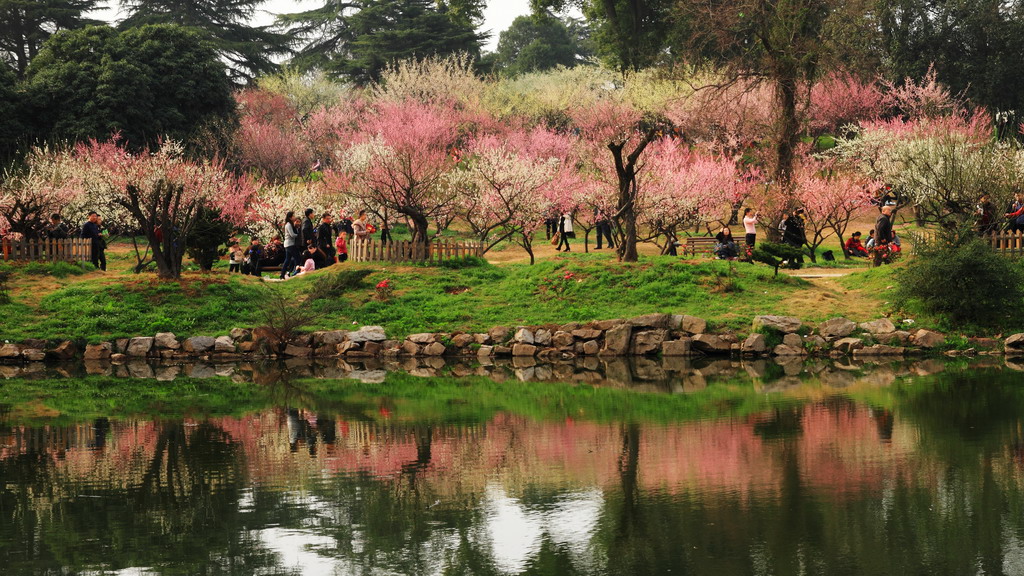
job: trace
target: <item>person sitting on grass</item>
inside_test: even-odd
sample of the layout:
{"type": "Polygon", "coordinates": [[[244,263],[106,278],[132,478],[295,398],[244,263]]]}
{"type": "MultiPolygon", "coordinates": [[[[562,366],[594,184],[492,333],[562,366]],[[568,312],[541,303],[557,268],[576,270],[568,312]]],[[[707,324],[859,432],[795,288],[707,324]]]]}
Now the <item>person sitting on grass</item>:
{"type": "Polygon", "coordinates": [[[717,258],[727,260],[736,260],[739,255],[738,249],[730,230],[728,227],[723,227],[720,232],[716,235],[716,244],[714,252],[717,258]]]}
{"type": "Polygon", "coordinates": [[[294,273],[291,277],[302,275],[312,272],[316,270],[316,265],[313,259],[307,258],[302,266],[296,267],[294,273]]]}
{"type": "Polygon", "coordinates": [[[858,257],[867,257],[870,255],[861,242],[861,231],[857,231],[845,242],[845,250],[849,256],[858,257]]]}

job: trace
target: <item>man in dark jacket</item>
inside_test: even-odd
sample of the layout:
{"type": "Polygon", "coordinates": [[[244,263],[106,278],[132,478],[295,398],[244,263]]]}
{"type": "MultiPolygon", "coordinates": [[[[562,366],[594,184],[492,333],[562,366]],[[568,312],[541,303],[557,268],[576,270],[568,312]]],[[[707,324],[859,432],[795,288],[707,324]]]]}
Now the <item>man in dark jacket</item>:
{"type": "Polygon", "coordinates": [[[98,214],[94,211],[88,212],[88,221],[82,226],[81,238],[90,240],[91,250],[91,260],[93,265],[98,269],[105,271],[106,267],[105,251],[106,243],[101,233],[100,222],[98,214]]]}
{"type": "Polygon", "coordinates": [[[326,211],[322,216],[321,224],[316,228],[316,244],[325,256],[325,265],[328,266],[335,262],[335,251],[333,233],[332,215],[326,211]]]}
{"type": "MultiPolygon", "coordinates": [[[[800,208],[792,213],[785,221],[782,239],[784,243],[802,250],[806,240],[805,227],[803,218],[804,210],[800,208]]],[[[803,263],[802,255],[797,258],[797,262],[803,263]]]]}
{"type": "Polygon", "coordinates": [[[311,220],[311,216],[315,211],[311,208],[307,208],[304,212],[304,216],[301,227],[301,245],[306,246],[315,245],[316,241],[315,234],[315,227],[311,220]]]}
{"type": "Polygon", "coordinates": [[[874,256],[873,261],[873,266],[880,266],[888,253],[890,243],[893,239],[893,232],[891,219],[893,211],[892,206],[884,206],[875,224],[875,241],[873,251],[874,256]]]}

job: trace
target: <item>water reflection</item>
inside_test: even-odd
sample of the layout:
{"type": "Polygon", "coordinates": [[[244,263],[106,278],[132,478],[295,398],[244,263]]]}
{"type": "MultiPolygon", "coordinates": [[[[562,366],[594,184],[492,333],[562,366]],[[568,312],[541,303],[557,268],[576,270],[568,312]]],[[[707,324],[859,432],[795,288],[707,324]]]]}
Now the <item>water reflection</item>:
{"type": "MultiPolygon", "coordinates": [[[[501,411],[478,421],[440,423],[429,406],[411,410],[408,398],[374,399],[375,418],[360,417],[329,407],[333,403],[286,404],[237,416],[158,418],[97,418],[66,425],[27,425],[10,420],[17,410],[0,411],[0,560],[4,574],[96,573],[211,574],[1019,574],[1024,570],[1024,393],[1012,371],[954,366],[930,377],[912,377],[916,364],[881,368],[881,374],[811,364],[800,372],[847,373],[890,386],[822,389],[805,383],[797,395],[782,394],[752,408],[713,381],[700,394],[732,406],[717,417],[613,421],[571,416],[537,418],[529,409],[501,411]]],[[[785,374],[759,386],[794,391],[785,374]]],[[[545,401],[562,401],[556,389],[545,401]]]]}

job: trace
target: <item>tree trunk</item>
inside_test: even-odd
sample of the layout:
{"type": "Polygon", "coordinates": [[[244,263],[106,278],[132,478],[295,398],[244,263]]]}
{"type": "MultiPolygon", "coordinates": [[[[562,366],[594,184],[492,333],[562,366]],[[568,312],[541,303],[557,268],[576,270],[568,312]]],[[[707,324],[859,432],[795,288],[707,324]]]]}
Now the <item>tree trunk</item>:
{"type": "Polygon", "coordinates": [[[779,103],[780,121],[780,129],[776,149],[776,164],[774,174],[775,180],[785,187],[791,178],[795,156],[795,152],[800,130],[800,125],[797,113],[797,98],[798,84],[796,70],[784,65],[779,71],[776,81],[776,96],[779,103]]]}

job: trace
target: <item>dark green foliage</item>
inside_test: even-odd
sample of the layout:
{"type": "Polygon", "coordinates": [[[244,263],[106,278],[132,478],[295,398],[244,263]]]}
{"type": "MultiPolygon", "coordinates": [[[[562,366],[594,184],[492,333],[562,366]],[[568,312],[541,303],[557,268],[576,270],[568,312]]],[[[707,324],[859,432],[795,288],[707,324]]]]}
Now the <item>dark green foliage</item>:
{"type": "Polygon", "coordinates": [[[571,19],[567,22],[546,13],[532,16],[521,16],[515,19],[509,28],[501,33],[496,52],[495,65],[503,74],[513,76],[529,72],[546,70],[559,66],[570,67],[588,62],[592,55],[592,51],[587,45],[588,32],[585,23],[571,19]]]}
{"type": "Polygon", "coordinates": [[[317,277],[307,297],[311,300],[334,298],[342,296],[354,290],[366,288],[365,278],[374,272],[369,269],[343,269],[337,272],[329,269],[321,276],[317,277]]]}
{"type": "Polygon", "coordinates": [[[234,227],[228,222],[220,218],[220,214],[218,210],[205,207],[199,207],[195,220],[186,238],[186,248],[188,255],[196,261],[201,270],[209,271],[221,255],[225,254],[226,250],[221,248],[231,237],[234,227]]]}
{"type": "Polygon", "coordinates": [[[591,25],[595,50],[600,59],[610,67],[624,72],[637,70],[654,65],[669,55],[666,49],[671,45],[674,29],[673,9],[676,0],[530,0],[535,14],[545,14],[547,10],[560,11],[572,6],[580,7],[591,25]]]}
{"type": "Polygon", "coordinates": [[[988,244],[969,230],[961,231],[950,230],[942,232],[936,239],[919,244],[917,256],[910,259],[900,277],[894,300],[896,305],[903,306],[915,303],[928,312],[942,316],[953,326],[963,328],[964,324],[991,327],[1003,325],[1024,303],[1024,272],[1019,264],[994,252],[988,244]]]}
{"type": "Polygon", "coordinates": [[[753,261],[767,264],[774,268],[777,277],[779,267],[783,265],[790,269],[799,269],[802,265],[797,259],[803,256],[803,251],[799,248],[785,244],[779,244],[768,242],[759,242],[752,254],[753,261]]]}
{"type": "Polygon", "coordinates": [[[99,24],[99,21],[86,19],[83,15],[95,9],[99,2],[95,0],[0,0],[0,59],[5,60],[19,75],[23,75],[29,64],[30,60],[36,56],[44,42],[56,31],[75,29],[90,25],[99,24]]]}
{"type": "Polygon", "coordinates": [[[105,139],[118,130],[131,146],[139,148],[169,138],[185,141],[206,123],[231,116],[234,110],[232,86],[216,53],[196,32],[178,26],[154,25],[119,32],[109,27],[93,27],[57,34],[51,38],[29,68],[24,88],[34,132],[38,138],[55,141],[91,138],[105,139]]]}
{"type": "Polygon", "coordinates": [[[17,149],[20,141],[24,138],[25,128],[22,122],[23,115],[21,95],[16,91],[16,79],[14,73],[5,67],[0,66],[0,163],[4,163],[7,159],[11,158],[17,149]]]}
{"type": "Polygon", "coordinates": [[[5,269],[0,269],[0,303],[5,304],[10,303],[9,286],[9,282],[12,276],[12,271],[5,269]]]}
{"type": "Polygon", "coordinates": [[[437,265],[441,268],[455,270],[460,269],[490,266],[490,263],[484,258],[472,256],[462,258],[443,260],[437,265]]]}
{"type": "Polygon", "coordinates": [[[275,72],[278,68],[271,57],[288,53],[289,36],[272,31],[265,27],[254,27],[247,24],[262,1],[255,0],[128,0],[125,4],[129,15],[120,25],[121,29],[135,28],[150,24],[173,24],[191,28],[207,41],[229,65],[232,76],[243,81],[275,72]]]}
{"type": "Polygon", "coordinates": [[[303,69],[320,68],[335,76],[349,79],[360,84],[377,81],[386,66],[402,59],[467,53],[475,58],[479,56],[481,44],[487,36],[476,31],[476,24],[479,20],[480,3],[469,0],[437,3],[426,0],[356,0],[352,2],[331,2],[321,8],[301,13],[284,15],[279,18],[279,25],[286,28],[294,35],[307,39],[309,43],[295,56],[294,64],[303,69]]]}

